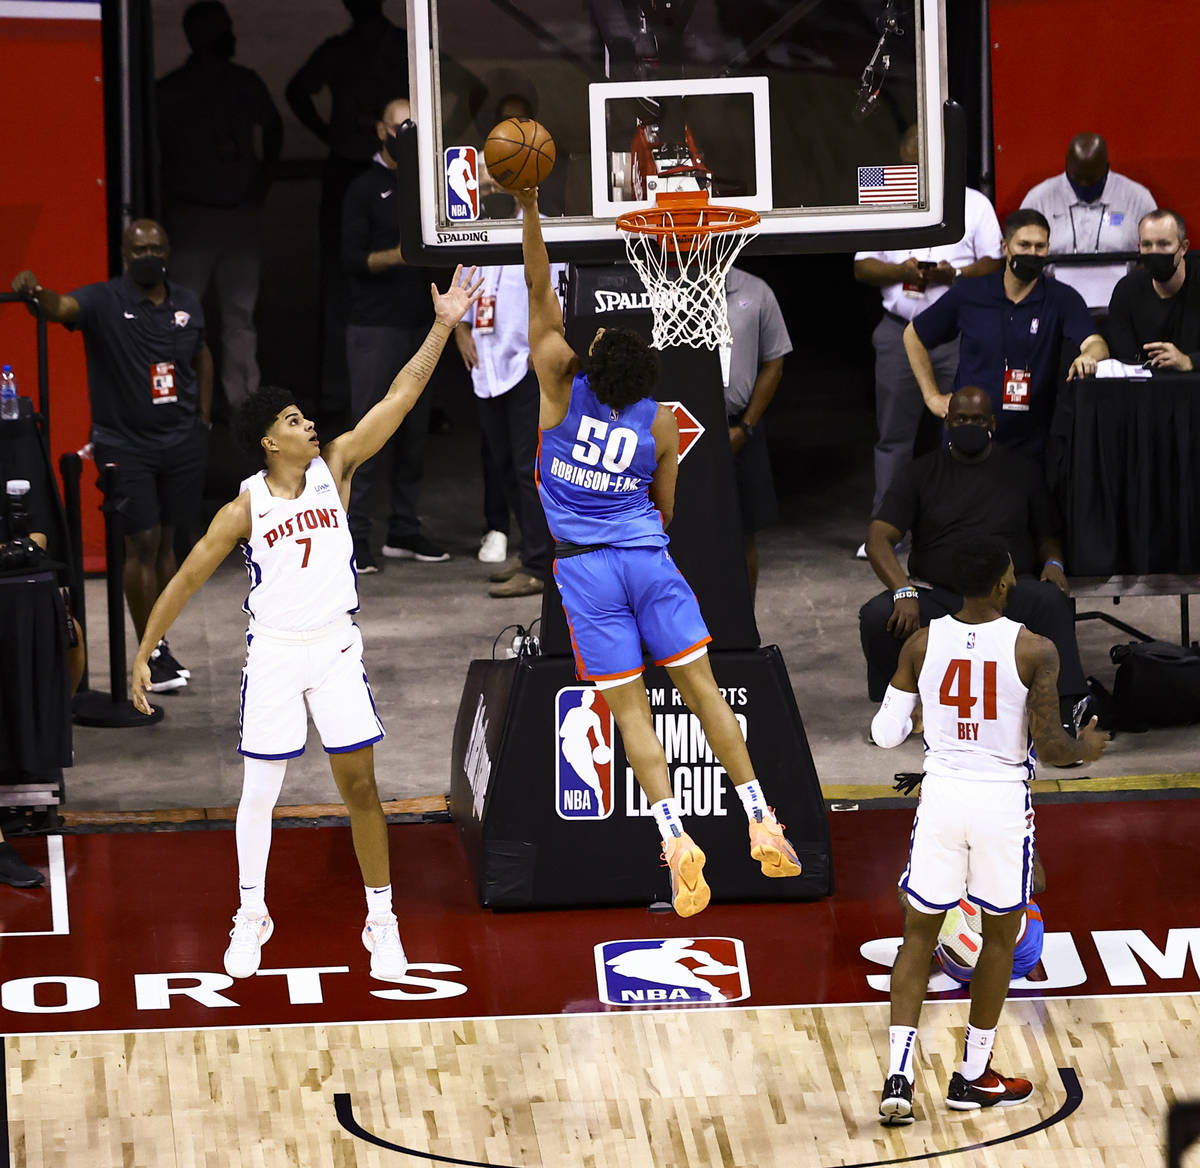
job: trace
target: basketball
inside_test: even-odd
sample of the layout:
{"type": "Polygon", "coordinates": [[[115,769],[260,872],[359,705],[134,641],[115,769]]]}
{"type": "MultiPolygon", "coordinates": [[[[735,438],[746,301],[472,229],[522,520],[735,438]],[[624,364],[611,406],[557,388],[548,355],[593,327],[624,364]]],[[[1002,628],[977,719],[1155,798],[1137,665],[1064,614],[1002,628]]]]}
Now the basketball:
{"type": "Polygon", "coordinates": [[[591,754],[594,762],[599,765],[605,765],[611,761],[612,757],[612,749],[603,742],[595,747],[591,754]]]}
{"type": "Polygon", "coordinates": [[[541,124],[532,118],[514,117],[498,123],[490,132],[484,144],[484,160],[489,173],[498,185],[509,190],[522,190],[540,185],[550,174],[556,159],[556,148],[553,138],[541,124]]]}

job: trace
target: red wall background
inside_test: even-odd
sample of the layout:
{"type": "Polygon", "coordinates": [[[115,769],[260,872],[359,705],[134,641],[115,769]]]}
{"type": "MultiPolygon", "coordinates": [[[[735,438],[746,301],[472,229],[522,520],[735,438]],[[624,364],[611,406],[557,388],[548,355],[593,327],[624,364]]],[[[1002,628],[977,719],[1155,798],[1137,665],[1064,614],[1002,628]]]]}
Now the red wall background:
{"type": "Polygon", "coordinates": [[[1002,219],[1036,182],[1062,171],[1067,144],[1076,133],[1094,131],[1107,138],[1112,168],[1149,187],[1159,204],[1177,210],[1190,224],[1191,237],[1200,240],[1200,138],[1193,92],[1197,69],[1196,49],[1200,36],[1200,8],[1194,0],[990,0],[997,211],[1002,219]]]}
{"type": "MultiPolygon", "coordinates": [[[[11,279],[22,268],[32,268],[44,285],[61,292],[107,277],[105,159],[101,31],[100,20],[0,18],[0,57],[4,62],[6,98],[0,105],[0,131],[6,179],[0,187],[0,284],[8,292],[11,279]]],[[[52,455],[56,471],[59,454],[81,448],[88,441],[89,415],[83,341],[56,324],[49,326],[49,351],[52,455]]],[[[0,362],[12,364],[22,394],[36,400],[37,374],[34,320],[22,305],[0,305],[0,362]]],[[[82,507],[87,568],[102,568],[103,532],[93,463],[84,462],[82,507]]]]}

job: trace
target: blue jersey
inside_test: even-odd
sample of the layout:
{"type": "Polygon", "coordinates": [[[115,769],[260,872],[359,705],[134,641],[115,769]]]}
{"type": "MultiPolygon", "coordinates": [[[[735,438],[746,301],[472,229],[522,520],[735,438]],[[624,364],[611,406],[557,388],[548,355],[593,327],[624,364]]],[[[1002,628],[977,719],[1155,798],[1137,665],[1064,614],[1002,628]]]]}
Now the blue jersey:
{"type": "Polygon", "coordinates": [[[590,388],[586,374],[577,374],[573,380],[567,415],[558,426],[540,433],[537,474],[538,489],[550,532],[556,541],[580,544],[602,544],[619,547],[665,547],[668,541],[660,515],[647,494],[657,463],[652,427],[659,405],[654,399],[644,398],[619,411],[600,403],[590,388]]]}

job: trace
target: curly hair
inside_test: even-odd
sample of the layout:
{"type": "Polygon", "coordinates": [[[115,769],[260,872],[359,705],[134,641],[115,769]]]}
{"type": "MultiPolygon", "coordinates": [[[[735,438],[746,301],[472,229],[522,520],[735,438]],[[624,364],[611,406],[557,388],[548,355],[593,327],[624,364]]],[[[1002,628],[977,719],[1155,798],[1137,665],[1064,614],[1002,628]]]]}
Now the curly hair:
{"type": "Polygon", "coordinates": [[[957,545],[952,552],[951,561],[952,581],[956,589],[965,597],[986,598],[1005,574],[1010,562],[1010,553],[1007,545],[1001,537],[989,535],[976,535],[969,542],[957,545]]]}
{"type": "Polygon", "coordinates": [[[658,374],[658,356],[636,332],[621,328],[607,328],[596,341],[586,361],[586,370],[591,389],[601,403],[619,410],[644,398],[652,397],[658,374]]]}
{"type": "Polygon", "coordinates": [[[249,453],[263,458],[264,453],[260,442],[282,411],[297,402],[295,393],[281,386],[263,385],[247,399],[237,412],[235,423],[235,432],[238,440],[249,453]]]}

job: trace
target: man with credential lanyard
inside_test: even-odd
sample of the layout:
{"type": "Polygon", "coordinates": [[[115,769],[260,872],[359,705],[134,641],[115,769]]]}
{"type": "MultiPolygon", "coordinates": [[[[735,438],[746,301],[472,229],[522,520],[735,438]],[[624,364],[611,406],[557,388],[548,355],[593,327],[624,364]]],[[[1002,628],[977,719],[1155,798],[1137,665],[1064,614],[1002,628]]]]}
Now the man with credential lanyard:
{"type": "Polygon", "coordinates": [[[1097,332],[1081,296],[1075,290],[1043,274],[1050,231],[1045,219],[1038,211],[1018,210],[1005,219],[1002,247],[1004,270],[958,283],[905,327],[903,337],[912,370],[927,406],[937,417],[945,419],[951,396],[939,390],[928,350],[958,336],[962,339],[954,387],[978,386],[988,394],[997,423],[994,441],[1041,461],[1053,412],[1059,377],[1060,351],[1065,340],[1078,350],[1066,378],[1093,376],[1097,362],[1108,357],[1108,346],[1097,332]]]}

